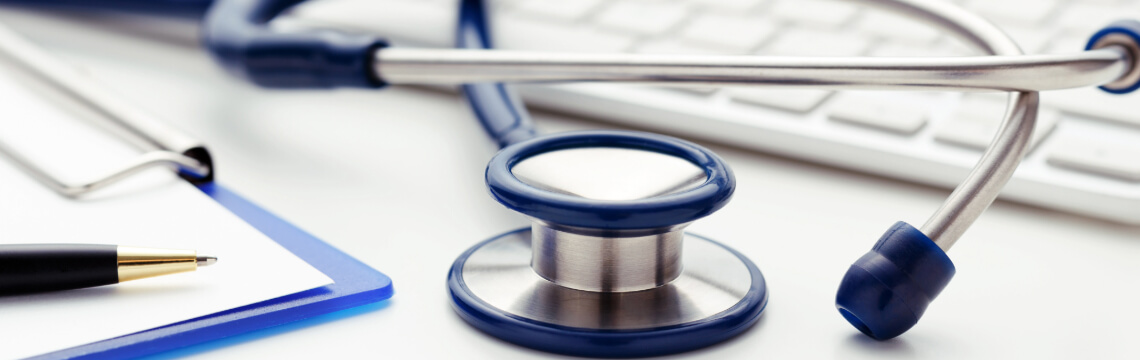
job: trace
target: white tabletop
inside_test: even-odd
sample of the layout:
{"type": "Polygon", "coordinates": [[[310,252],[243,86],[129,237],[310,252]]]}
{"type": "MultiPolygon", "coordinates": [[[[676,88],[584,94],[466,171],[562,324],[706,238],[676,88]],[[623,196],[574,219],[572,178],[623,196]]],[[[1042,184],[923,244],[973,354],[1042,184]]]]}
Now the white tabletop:
{"type": "MultiPolygon", "coordinates": [[[[86,25],[75,19],[48,18],[4,11],[0,18],[55,52],[82,67],[146,109],[206,141],[217,162],[218,181],[393,278],[397,295],[383,303],[165,355],[215,359],[292,358],[303,356],[498,359],[557,356],[515,346],[474,330],[453,313],[444,282],[453,259],[476,242],[529,223],[491,199],[481,178],[484,166],[495,150],[454,93],[399,86],[381,91],[270,91],[257,89],[221,72],[202,51],[164,34],[140,36],[115,27],[86,25]]],[[[674,356],[680,358],[1053,358],[1135,358],[1140,352],[1133,343],[1140,334],[1140,296],[1135,279],[1140,272],[1140,228],[998,201],[950,252],[959,273],[913,330],[885,343],[870,340],[846,323],[834,308],[835,290],[847,267],[898,219],[920,226],[950,191],[706,143],[730,163],[739,181],[736,196],[725,209],[691,226],[690,230],[730,245],[757,262],[769,283],[770,303],[756,326],[729,342],[674,356]]],[[[543,131],[613,127],[586,119],[538,112],[535,117],[543,131]]]]}

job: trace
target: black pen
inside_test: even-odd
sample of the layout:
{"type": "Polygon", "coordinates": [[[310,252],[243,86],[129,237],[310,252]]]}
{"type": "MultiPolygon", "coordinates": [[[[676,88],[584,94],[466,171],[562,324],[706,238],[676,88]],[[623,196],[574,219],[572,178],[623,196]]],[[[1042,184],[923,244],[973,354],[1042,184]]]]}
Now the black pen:
{"type": "Polygon", "coordinates": [[[214,264],[218,258],[211,256],[198,256],[195,251],[143,248],[112,245],[65,244],[12,244],[0,246],[0,295],[8,295],[73,289],[105,285],[132,280],[183,272],[194,271],[199,267],[214,264]]]}

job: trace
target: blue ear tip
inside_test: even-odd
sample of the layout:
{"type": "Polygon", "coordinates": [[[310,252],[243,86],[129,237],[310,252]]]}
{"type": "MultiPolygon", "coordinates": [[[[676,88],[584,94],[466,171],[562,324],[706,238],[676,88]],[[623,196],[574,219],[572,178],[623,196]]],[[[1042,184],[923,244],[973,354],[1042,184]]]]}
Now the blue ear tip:
{"type": "Polygon", "coordinates": [[[857,329],[868,336],[878,340],[886,340],[900,335],[918,323],[918,318],[911,309],[911,305],[906,303],[905,299],[897,294],[889,287],[880,282],[874,275],[857,265],[853,265],[849,269],[842,282],[836,298],[836,306],[842,316],[857,329]]]}
{"type": "Polygon", "coordinates": [[[873,248],[850,267],[843,279],[836,296],[836,306],[843,317],[861,332],[877,340],[886,340],[901,335],[916,324],[930,303],[948,283],[955,272],[955,268],[945,253],[925,235],[908,224],[899,222],[886,233],[873,248]]]}

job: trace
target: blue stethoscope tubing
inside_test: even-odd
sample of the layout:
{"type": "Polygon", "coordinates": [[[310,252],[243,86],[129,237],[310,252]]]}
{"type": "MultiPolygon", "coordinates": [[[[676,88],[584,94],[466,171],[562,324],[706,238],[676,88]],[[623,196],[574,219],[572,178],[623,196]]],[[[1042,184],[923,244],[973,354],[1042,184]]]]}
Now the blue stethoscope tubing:
{"type": "MultiPolygon", "coordinates": [[[[538,136],[534,124],[525,108],[510,88],[503,83],[477,83],[461,85],[463,95],[477,120],[481,123],[489,136],[502,148],[538,136]]],[[[461,1],[460,6],[459,19],[457,23],[456,47],[470,49],[488,49],[493,48],[488,17],[482,1],[461,1]]]]}

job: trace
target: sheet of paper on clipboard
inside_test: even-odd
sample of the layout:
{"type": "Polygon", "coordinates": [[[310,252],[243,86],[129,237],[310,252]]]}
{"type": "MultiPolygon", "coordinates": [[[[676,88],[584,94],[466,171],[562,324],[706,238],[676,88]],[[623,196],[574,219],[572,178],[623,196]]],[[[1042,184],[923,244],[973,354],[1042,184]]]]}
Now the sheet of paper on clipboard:
{"type": "MultiPolygon", "coordinates": [[[[0,358],[22,358],[133,333],[326,285],[333,282],[325,275],[266,237],[171,171],[159,168],[151,169],[92,194],[74,200],[61,196],[17,168],[10,159],[0,154],[0,243],[90,243],[189,249],[218,256],[219,263],[199,271],[136,281],[109,286],[52,293],[0,297],[0,358]]],[[[84,181],[138,156],[138,150],[97,128],[46,93],[37,91],[8,67],[0,66],[0,142],[64,180],[84,181]]]]}

